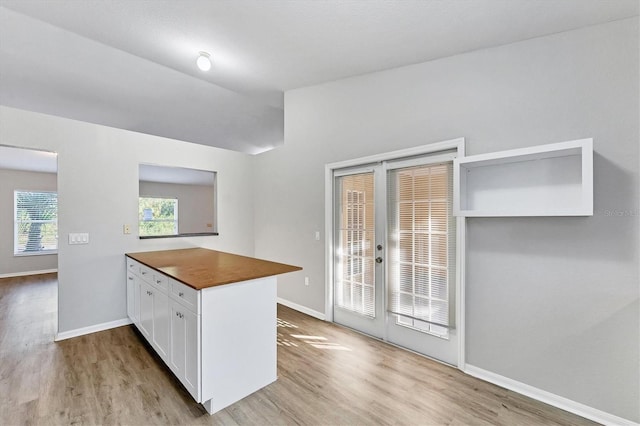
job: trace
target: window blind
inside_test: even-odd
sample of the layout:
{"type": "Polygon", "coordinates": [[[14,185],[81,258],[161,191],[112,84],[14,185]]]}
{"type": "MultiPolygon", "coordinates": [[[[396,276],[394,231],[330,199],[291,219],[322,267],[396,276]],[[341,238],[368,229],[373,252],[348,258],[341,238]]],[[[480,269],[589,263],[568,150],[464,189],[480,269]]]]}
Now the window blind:
{"type": "Polygon", "coordinates": [[[58,207],[57,192],[14,191],[14,204],[15,208],[14,227],[14,254],[26,254],[57,250],[57,229],[58,207]]]}
{"type": "Polygon", "coordinates": [[[388,232],[387,311],[398,315],[399,324],[428,331],[436,330],[440,334],[446,334],[446,329],[455,328],[454,292],[455,288],[455,219],[452,215],[452,162],[447,162],[388,170],[387,188],[388,206],[388,232]],[[435,326],[432,330],[429,325],[435,326]]]}
{"type": "Polygon", "coordinates": [[[337,306],[350,311],[371,317],[375,317],[375,313],[374,236],[374,173],[362,173],[353,175],[342,176],[336,178],[337,212],[336,248],[335,253],[335,302],[337,306]]]}

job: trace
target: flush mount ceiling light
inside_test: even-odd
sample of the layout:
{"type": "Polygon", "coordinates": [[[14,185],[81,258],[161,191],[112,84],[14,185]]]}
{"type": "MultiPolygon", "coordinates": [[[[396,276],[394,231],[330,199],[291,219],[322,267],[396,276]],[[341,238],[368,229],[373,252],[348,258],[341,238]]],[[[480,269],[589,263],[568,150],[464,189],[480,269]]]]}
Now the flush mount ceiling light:
{"type": "Polygon", "coordinates": [[[211,67],[211,61],[210,54],[206,52],[202,51],[200,51],[196,63],[199,69],[203,71],[208,71],[211,67]]]}

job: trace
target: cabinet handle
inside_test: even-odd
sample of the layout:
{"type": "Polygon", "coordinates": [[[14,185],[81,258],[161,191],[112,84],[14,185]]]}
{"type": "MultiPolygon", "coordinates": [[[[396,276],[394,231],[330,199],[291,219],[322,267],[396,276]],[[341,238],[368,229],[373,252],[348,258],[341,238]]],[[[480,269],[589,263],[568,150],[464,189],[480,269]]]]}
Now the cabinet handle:
{"type": "Polygon", "coordinates": [[[180,318],[182,318],[185,316],[181,313],[176,311],[176,316],[180,318]]]}
{"type": "Polygon", "coordinates": [[[133,280],[133,277],[128,277],[128,280],[133,280]]]}
{"type": "Polygon", "coordinates": [[[184,292],[180,292],[178,293],[179,297],[183,297],[184,296],[184,292]]]}
{"type": "Polygon", "coordinates": [[[146,275],[148,273],[144,271],[141,272],[142,275],[146,275]]]}
{"type": "Polygon", "coordinates": [[[156,280],[156,283],[159,284],[161,283],[161,280],[156,280]]]}

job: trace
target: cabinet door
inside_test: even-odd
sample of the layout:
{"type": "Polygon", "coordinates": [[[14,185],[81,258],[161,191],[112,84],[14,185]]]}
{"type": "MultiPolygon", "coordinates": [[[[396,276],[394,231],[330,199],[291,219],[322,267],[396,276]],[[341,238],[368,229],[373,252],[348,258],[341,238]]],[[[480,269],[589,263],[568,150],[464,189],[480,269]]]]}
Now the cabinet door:
{"type": "Polygon", "coordinates": [[[169,364],[171,369],[195,400],[199,401],[200,395],[200,365],[199,316],[190,311],[180,304],[172,300],[171,305],[170,321],[171,331],[170,357],[169,364]]]}
{"type": "Polygon", "coordinates": [[[135,279],[133,273],[127,273],[127,282],[126,280],[127,285],[126,289],[127,297],[127,314],[130,319],[135,323],[136,322],[135,315],[135,279]]]}
{"type": "Polygon", "coordinates": [[[185,351],[186,347],[186,322],[183,317],[186,310],[179,304],[175,302],[171,302],[170,321],[170,349],[169,366],[176,376],[182,381],[184,374],[186,355],[185,351]]]}
{"type": "Polygon", "coordinates": [[[140,282],[140,314],[139,329],[150,343],[151,342],[153,331],[153,297],[155,289],[154,289],[145,282],[140,282]]]}
{"type": "Polygon", "coordinates": [[[134,291],[133,296],[133,304],[134,302],[133,311],[133,320],[135,325],[139,327],[140,321],[140,310],[141,290],[141,286],[139,278],[135,274],[134,276],[133,287],[134,291]]]}
{"type": "Polygon", "coordinates": [[[168,296],[156,289],[152,288],[153,296],[153,340],[152,342],[156,350],[163,360],[168,360],[169,335],[169,307],[168,296]]]}
{"type": "Polygon", "coordinates": [[[200,362],[200,325],[199,316],[190,311],[186,310],[184,313],[185,331],[185,356],[184,379],[183,383],[192,396],[198,401],[200,401],[200,379],[201,375],[200,362]]]}

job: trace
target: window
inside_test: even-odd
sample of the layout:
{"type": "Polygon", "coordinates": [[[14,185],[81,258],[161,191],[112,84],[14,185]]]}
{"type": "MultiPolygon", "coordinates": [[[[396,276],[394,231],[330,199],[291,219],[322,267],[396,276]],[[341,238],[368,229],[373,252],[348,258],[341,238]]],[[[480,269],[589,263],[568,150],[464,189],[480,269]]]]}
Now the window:
{"type": "Polygon", "coordinates": [[[178,235],[178,200],[175,198],[165,198],[139,197],[139,236],[155,236],[178,235]]]}
{"type": "Polygon", "coordinates": [[[57,252],[57,221],[58,213],[57,192],[14,191],[14,255],[47,254],[51,254],[57,252]]]}
{"type": "Polygon", "coordinates": [[[455,219],[452,215],[452,163],[446,163],[399,169],[390,171],[388,191],[391,205],[389,213],[390,249],[389,257],[398,264],[389,271],[390,311],[397,314],[397,324],[420,330],[443,337],[447,337],[449,328],[454,325],[453,310],[451,303],[455,299],[452,294],[455,274],[455,219]]]}
{"type": "Polygon", "coordinates": [[[370,317],[375,317],[375,287],[373,246],[374,236],[374,202],[373,188],[374,182],[373,173],[360,174],[344,176],[339,178],[340,203],[339,236],[337,251],[337,262],[336,269],[337,277],[336,304],[341,308],[370,317]]]}

